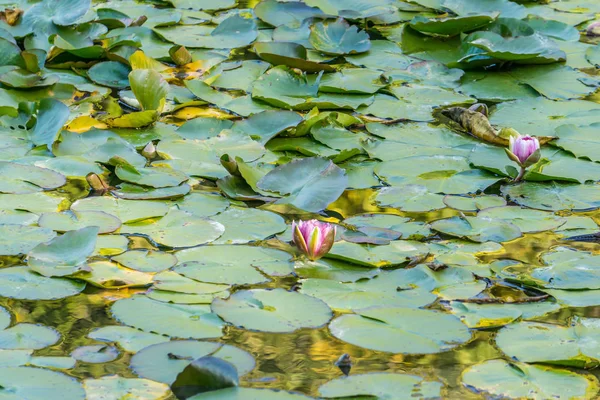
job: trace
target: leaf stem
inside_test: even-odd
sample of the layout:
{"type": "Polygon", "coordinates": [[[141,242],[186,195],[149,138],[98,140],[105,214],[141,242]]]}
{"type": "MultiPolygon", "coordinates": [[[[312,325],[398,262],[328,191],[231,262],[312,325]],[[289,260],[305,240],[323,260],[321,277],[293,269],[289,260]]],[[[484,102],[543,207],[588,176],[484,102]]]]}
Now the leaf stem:
{"type": "Polygon", "coordinates": [[[525,167],[521,167],[521,169],[518,175],[514,180],[515,183],[521,181],[526,171],[526,169],[525,167]]]}

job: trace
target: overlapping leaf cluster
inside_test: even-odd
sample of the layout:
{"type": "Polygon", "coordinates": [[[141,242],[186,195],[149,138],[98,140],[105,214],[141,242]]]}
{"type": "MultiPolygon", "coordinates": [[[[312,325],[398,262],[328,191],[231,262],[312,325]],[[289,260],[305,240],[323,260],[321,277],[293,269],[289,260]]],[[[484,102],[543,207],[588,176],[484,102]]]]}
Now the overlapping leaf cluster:
{"type": "MultiPolygon", "coordinates": [[[[572,319],[560,326],[544,320],[571,307],[597,307],[600,276],[597,249],[579,251],[572,247],[529,246],[513,260],[514,248],[545,239],[597,232],[600,203],[600,106],[596,102],[600,53],[596,38],[581,35],[600,9],[593,1],[562,0],[546,4],[497,0],[263,0],[249,8],[232,0],[159,0],[153,1],[21,0],[7,6],[0,15],[0,258],[0,318],[0,389],[29,399],[42,392],[46,399],[125,398],[166,399],[192,361],[205,358],[227,362],[248,387],[236,388],[237,379],[217,379],[216,390],[189,397],[196,399],[262,398],[283,399],[308,398],[301,394],[258,389],[243,379],[265,361],[260,354],[215,341],[231,329],[281,335],[323,327],[352,350],[424,355],[451,352],[472,339],[476,330],[498,330],[495,342],[505,358],[467,366],[461,377],[463,385],[503,398],[595,398],[599,382],[582,369],[598,366],[599,325],[595,318],[572,319]],[[49,327],[22,321],[9,302],[91,298],[96,291],[132,289],[109,306],[113,325],[99,327],[66,342],[79,346],[58,357],[33,354],[60,341],[62,334],[49,327]],[[472,111],[493,136],[503,128],[546,138],[541,161],[530,167],[521,184],[510,182],[519,172],[503,152],[502,142],[480,134],[470,122],[457,127],[442,111],[452,106],[465,108],[484,102],[490,118],[472,111]],[[289,245],[291,219],[315,217],[338,223],[338,237],[330,253],[320,261],[308,262],[289,245]],[[106,376],[81,382],[55,370],[72,371],[82,364],[112,365],[125,352],[137,378],[106,376]]],[[[460,396],[441,383],[421,376],[389,372],[353,375],[328,382],[306,394],[335,398],[358,395],[382,398],[460,396]]]]}

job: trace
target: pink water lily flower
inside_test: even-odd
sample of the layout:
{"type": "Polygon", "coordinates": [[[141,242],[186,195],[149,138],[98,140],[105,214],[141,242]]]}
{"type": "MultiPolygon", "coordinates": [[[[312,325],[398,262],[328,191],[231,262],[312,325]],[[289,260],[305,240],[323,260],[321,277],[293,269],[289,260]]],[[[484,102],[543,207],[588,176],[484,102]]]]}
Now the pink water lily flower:
{"type": "Polygon", "coordinates": [[[525,164],[530,157],[540,148],[540,144],[537,138],[532,137],[528,135],[523,136],[519,136],[515,137],[511,136],[509,142],[509,150],[517,157],[521,164],[525,164]]]}
{"type": "Polygon", "coordinates": [[[541,156],[540,144],[537,138],[526,135],[525,136],[518,135],[509,137],[509,148],[505,150],[509,158],[518,164],[521,168],[521,170],[515,181],[519,181],[523,178],[526,168],[536,163],[540,160],[541,156]]]}
{"type": "Polygon", "coordinates": [[[293,236],[293,240],[297,247],[312,261],[319,259],[329,252],[335,240],[336,230],[335,226],[329,223],[319,221],[315,219],[305,221],[292,222],[293,236]]]}

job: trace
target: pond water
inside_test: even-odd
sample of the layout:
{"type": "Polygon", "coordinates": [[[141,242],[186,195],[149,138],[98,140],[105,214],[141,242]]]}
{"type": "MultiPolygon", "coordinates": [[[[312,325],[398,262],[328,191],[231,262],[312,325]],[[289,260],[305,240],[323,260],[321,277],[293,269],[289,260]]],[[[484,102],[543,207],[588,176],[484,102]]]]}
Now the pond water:
{"type": "Polygon", "coordinates": [[[88,400],[377,398],[384,399],[595,399],[600,394],[600,235],[600,128],[599,73],[600,5],[594,1],[424,0],[149,0],[145,1],[19,0],[3,2],[0,26],[0,399],[88,400]],[[300,251],[293,221],[317,219],[337,226],[333,245],[323,257],[314,261],[300,251]],[[336,364],[345,353],[352,363],[347,378],[336,364]],[[536,145],[523,156],[525,141],[536,145]]]}

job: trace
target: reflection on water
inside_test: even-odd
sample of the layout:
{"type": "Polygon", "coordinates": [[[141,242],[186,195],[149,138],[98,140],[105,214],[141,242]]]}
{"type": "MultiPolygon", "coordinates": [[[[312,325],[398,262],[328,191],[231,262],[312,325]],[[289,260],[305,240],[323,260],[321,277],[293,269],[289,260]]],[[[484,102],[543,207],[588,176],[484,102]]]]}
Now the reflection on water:
{"type": "MultiPolygon", "coordinates": [[[[450,351],[432,355],[400,355],[368,350],[341,341],[331,335],[326,327],[318,329],[303,329],[291,334],[274,334],[255,332],[229,327],[218,341],[234,345],[251,353],[256,358],[256,368],[242,379],[242,386],[291,390],[316,396],[319,385],[343,375],[334,363],[341,354],[348,353],[353,361],[352,374],[382,371],[410,373],[441,381],[446,385],[444,399],[483,399],[481,395],[464,388],[460,382],[460,374],[468,366],[485,360],[504,357],[492,343],[496,330],[475,331],[471,341],[450,351]]],[[[83,293],[69,298],[53,301],[21,301],[9,299],[0,299],[0,305],[12,311],[16,322],[38,323],[53,327],[61,333],[63,339],[55,345],[34,353],[43,356],[66,356],[79,346],[99,343],[87,337],[90,331],[98,327],[117,324],[110,316],[110,304],[119,299],[129,297],[142,290],[104,290],[88,287],[83,293]]],[[[344,217],[362,213],[387,213],[405,216],[422,221],[430,221],[455,215],[455,211],[446,209],[425,213],[408,214],[374,205],[374,190],[369,189],[348,191],[330,207],[331,213],[344,217]]],[[[503,244],[506,250],[480,257],[484,263],[506,258],[539,265],[541,254],[556,246],[565,245],[555,233],[527,234],[522,238],[503,244]]],[[[68,374],[81,379],[116,374],[125,377],[135,377],[129,368],[131,354],[123,353],[114,361],[102,364],[78,363],[68,374]]],[[[565,324],[573,315],[600,318],[600,307],[564,308],[543,318],[547,322],[565,324]]],[[[496,285],[486,291],[492,296],[507,299],[518,298],[522,293],[508,286],[496,285]]],[[[298,283],[295,278],[286,277],[277,279],[262,287],[279,287],[290,289],[298,283]]],[[[572,247],[587,251],[600,252],[600,245],[589,243],[567,243],[572,247]]],[[[71,200],[81,197],[82,186],[74,185],[63,194],[71,200]]],[[[19,257],[0,257],[0,268],[23,263],[19,257]]],[[[131,238],[131,248],[153,248],[144,238],[131,238]]],[[[587,215],[599,220],[600,212],[594,212],[587,215]]]]}

